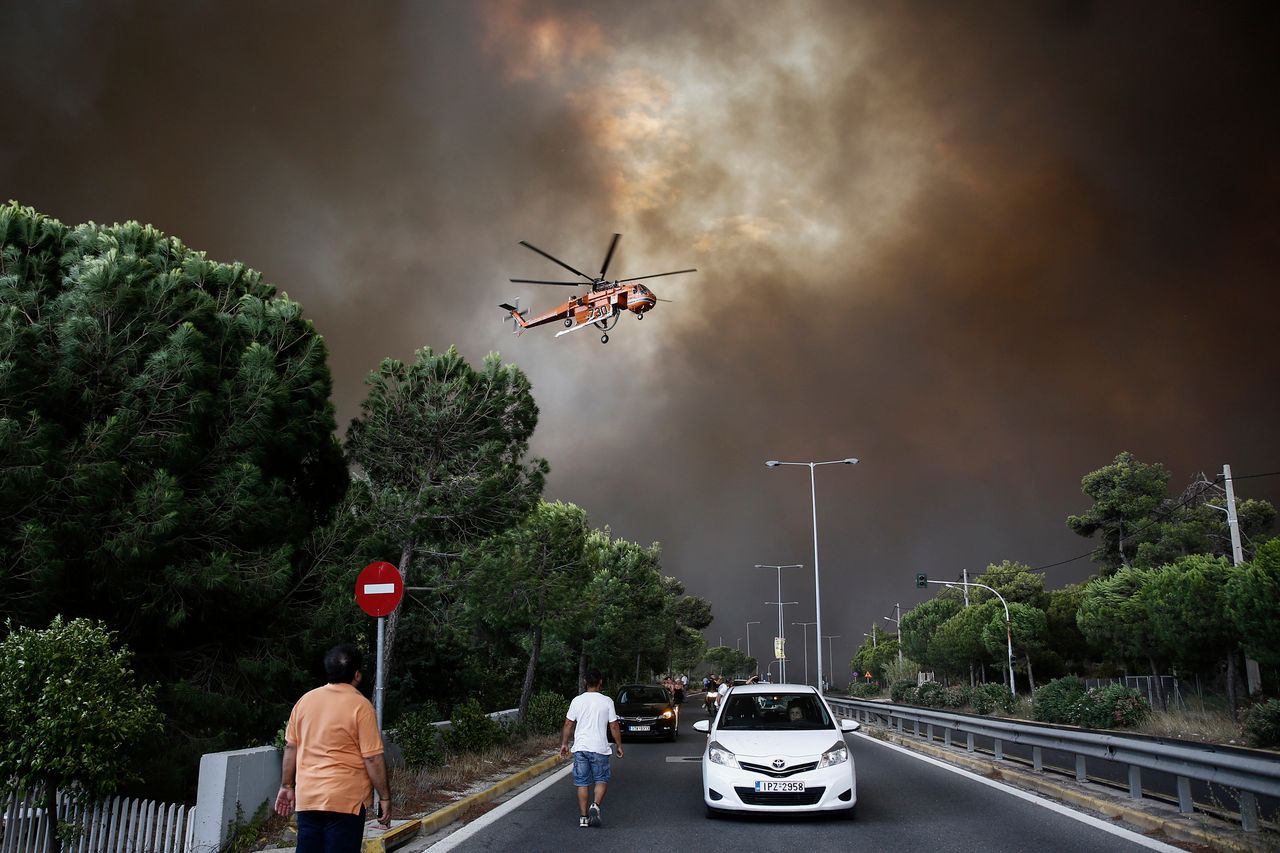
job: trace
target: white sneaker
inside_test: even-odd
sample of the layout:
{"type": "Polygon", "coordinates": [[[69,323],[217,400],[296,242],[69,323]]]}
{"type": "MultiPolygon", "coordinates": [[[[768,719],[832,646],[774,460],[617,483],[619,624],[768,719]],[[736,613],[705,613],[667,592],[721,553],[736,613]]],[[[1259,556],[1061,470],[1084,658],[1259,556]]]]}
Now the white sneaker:
{"type": "Polygon", "coordinates": [[[579,828],[588,828],[590,824],[586,816],[581,816],[579,822],[579,828]]]}
{"type": "Polygon", "coordinates": [[[598,805],[593,802],[589,807],[589,816],[587,820],[589,825],[592,827],[601,827],[601,820],[600,809],[598,805]]]}

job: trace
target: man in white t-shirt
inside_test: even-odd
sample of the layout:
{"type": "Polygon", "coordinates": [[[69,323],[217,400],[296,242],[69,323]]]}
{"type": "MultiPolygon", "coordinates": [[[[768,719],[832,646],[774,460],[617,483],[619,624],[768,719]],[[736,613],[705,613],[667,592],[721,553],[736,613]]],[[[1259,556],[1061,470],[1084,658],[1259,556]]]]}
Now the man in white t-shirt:
{"type": "Polygon", "coordinates": [[[620,729],[613,699],[601,692],[602,678],[598,670],[591,669],[585,675],[586,691],[571,701],[563,728],[560,750],[561,757],[573,756],[573,779],[576,787],[580,814],[579,823],[580,828],[601,826],[600,805],[611,777],[610,760],[611,751],[607,738],[607,732],[612,732],[617,757],[623,757],[620,729]],[[572,735],[572,750],[569,744],[572,735]]]}

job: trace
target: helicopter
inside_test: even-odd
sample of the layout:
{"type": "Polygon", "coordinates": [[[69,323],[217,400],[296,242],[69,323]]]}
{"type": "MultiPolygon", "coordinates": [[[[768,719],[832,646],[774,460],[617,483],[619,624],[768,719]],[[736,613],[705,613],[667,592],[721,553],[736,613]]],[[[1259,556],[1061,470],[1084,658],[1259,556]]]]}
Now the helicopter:
{"type": "Polygon", "coordinates": [[[693,268],[629,278],[610,280],[606,278],[607,270],[621,235],[614,233],[598,275],[593,278],[526,241],[519,241],[521,245],[580,277],[585,281],[559,281],[512,278],[513,283],[580,287],[590,285],[590,290],[532,318],[527,318],[528,310],[520,311],[518,298],[514,304],[503,303],[499,306],[507,312],[503,319],[512,321],[514,333],[519,334],[528,329],[562,320],[566,328],[556,333],[557,337],[592,326],[601,330],[601,343],[608,343],[608,332],[615,327],[623,312],[630,311],[640,319],[660,301],[667,302],[672,300],[659,299],[647,286],[635,283],[644,279],[695,272],[693,268]]]}

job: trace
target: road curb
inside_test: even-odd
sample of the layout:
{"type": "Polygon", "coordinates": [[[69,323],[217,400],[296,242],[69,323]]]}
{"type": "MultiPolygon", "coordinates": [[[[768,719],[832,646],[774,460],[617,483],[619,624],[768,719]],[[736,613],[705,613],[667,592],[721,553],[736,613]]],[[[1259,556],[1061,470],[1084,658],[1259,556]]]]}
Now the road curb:
{"type": "MultiPolygon", "coordinates": [[[[491,801],[534,778],[546,773],[563,763],[563,759],[556,755],[541,761],[511,775],[490,787],[444,807],[421,818],[414,824],[415,830],[420,829],[429,835],[457,820],[471,807],[491,801]]],[[[384,853],[385,847],[370,848],[367,841],[364,853],[384,853]]]]}
{"type": "Polygon", "coordinates": [[[985,776],[1028,788],[1044,795],[1124,821],[1149,832],[1159,832],[1172,839],[1198,844],[1226,853],[1252,853],[1260,848],[1251,839],[1240,837],[1244,831],[1221,830],[1195,822],[1209,819],[1204,817],[1190,818],[1161,803],[1145,799],[1148,810],[1137,808],[1090,783],[1082,783],[1039,774],[1005,762],[999,762],[894,733],[868,733],[869,735],[965,768],[985,776]]]}

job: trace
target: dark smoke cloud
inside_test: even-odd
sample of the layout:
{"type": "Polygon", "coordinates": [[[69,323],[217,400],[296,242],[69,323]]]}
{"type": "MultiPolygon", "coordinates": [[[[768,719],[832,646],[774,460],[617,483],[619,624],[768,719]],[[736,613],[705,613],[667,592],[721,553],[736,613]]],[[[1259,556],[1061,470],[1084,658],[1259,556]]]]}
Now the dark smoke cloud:
{"type": "MultiPolygon", "coordinates": [[[[357,413],[363,377],[382,358],[455,343],[473,360],[494,349],[529,372],[543,413],[536,446],[553,464],[549,496],[574,500],[621,536],[663,543],[666,568],[716,607],[710,638],[734,644],[754,618],[753,651],[773,625],[774,575],[752,564],[804,562],[807,570],[783,576],[788,622],[813,619],[808,473],[762,466],[766,459],[863,459],[818,471],[825,625],[841,661],[895,603],[914,604],[913,572],[948,576],[1007,558],[1045,565],[1090,549],[1065,530],[1064,517],[1085,507],[1078,479],[1126,449],[1172,468],[1175,487],[1228,461],[1237,473],[1278,471],[1274,276],[1280,265],[1280,182],[1273,9],[1182,4],[512,3],[465,4],[13,3],[0,12],[7,131],[0,137],[0,192],[67,221],[146,220],[221,259],[243,259],[302,302],[330,343],[340,422],[357,413]],[[626,318],[604,348],[587,331],[557,340],[545,329],[510,338],[496,305],[513,296],[540,310],[568,293],[506,284],[507,277],[555,277],[562,271],[516,244],[524,238],[584,269],[596,270],[612,231],[625,233],[612,270],[632,276],[697,265],[699,273],[652,283],[665,302],[641,325],[626,318]]],[[[1087,575],[1081,560],[1047,572],[1053,587],[1087,575]]],[[[1280,499],[1275,478],[1242,484],[1242,494],[1280,499]]]]}

